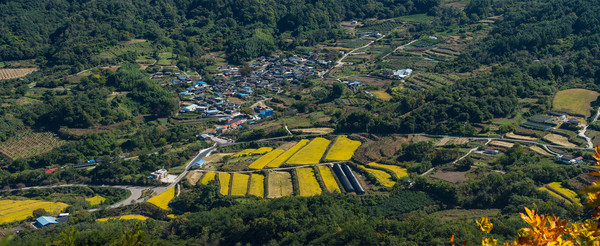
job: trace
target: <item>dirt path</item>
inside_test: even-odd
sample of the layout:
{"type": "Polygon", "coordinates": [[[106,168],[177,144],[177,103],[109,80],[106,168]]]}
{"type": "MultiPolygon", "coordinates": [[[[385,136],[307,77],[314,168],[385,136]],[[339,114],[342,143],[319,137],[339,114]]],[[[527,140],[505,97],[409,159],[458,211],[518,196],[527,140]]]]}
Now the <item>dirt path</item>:
{"type": "Polygon", "coordinates": [[[395,52],[400,49],[404,49],[406,46],[410,45],[415,42],[419,40],[418,39],[414,39],[416,40],[413,40],[406,44],[402,45],[401,45],[396,48],[391,52],[382,57],[381,60],[385,59],[387,57],[395,52]]]}

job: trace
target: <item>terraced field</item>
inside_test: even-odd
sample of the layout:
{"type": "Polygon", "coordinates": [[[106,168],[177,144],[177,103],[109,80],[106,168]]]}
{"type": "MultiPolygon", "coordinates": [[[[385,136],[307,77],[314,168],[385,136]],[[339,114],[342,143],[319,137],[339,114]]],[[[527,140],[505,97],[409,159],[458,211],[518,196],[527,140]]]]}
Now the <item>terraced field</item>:
{"type": "Polygon", "coordinates": [[[298,168],[294,170],[296,170],[299,188],[299,192],[300,196],[312,196],[321,194],[322,190],[314,174],[313,168],[298,168]]]}
{"type": "Polygon", "coordinates": [[[218,173],[218,178],[220,186],[220,193],[223,195],[228,195],[229,193],[229,187],[230,179],[231,175],[228,173],[218,173]]]}
{"type": "Polygon", "coordinates": [[[391,179],[392,178],[391,175],[384,171],[375,169],[368,168],[364,166],[359,166],[364,169],[375,177],[380,184],[386,187],[392,187],[394,186],[396,182],[391,179]]]}
{"type": "Polygon", "coordinates": [[[561,182],[554,182],[547,185],[549,189],[556,193],[565,197],[571,202],[576,204],[581,205],[581,201],[577,195],[577,193],[569,189],[564,188],[561,186],[561,182]]]}
{"type": "Polygon", "coordinates": [[[328,144],[329,145],[330,141],[324,138],[319,137],[314,139],[303,148],[294,154],[286,163],[292,165],[300,165],[317,164],[320,162],[321,158],[327,149],[328,144]]]}
{"type": "Polygon", "coordinates": [[[259,197],[264,197],[264,181],[265,177],[263,175],[259,174],[251,174],[250,181],[250,186],[248,191],[248,195],[259,197]]]}
{"type": "Polygon", "coordinates": [[[264,168],[268,164],[283,153],[286,152],[283,150],[272,150],[272,151],[262,156],[248,166],[251,169],[260,169],[264,168]]]}
{"type": "Polygon", "coordinates": [[[12,159],[22,158],[25,159],[49,152],[53,149],[59,147],[66,142],[61,140],[53,133],[49,132],[28,132],[12,138],[0,143],[0,153],[12,159]]]}
{"type": "Polygon", "coordinates": [[[267,167],[272,168],[277,168],[304,146],[308,143],[308,140],[304,139],[300,141],[295,145],[287,150],[272,161],[267,164],[267,167]]]}
{"type": "Polygon", "coordinates": [[[248,183],[250,176],[251,175],[237,173],[233,173],[232,177],[231,192],[231,196],[246,196],[248,189],[248,183]]]}
{"type": "Polygon", "coordinates": [[[60,202],[56,203],[52,202],[35,200],[0,200],[0,224],[23,220],[33,216],[33,211],[37,209],[44,209],[50,214],[56,214],[61,212],[70,205],[60,202]]]}
{"type": "Polygon", "coordinates": [[[0,80],[9,79],[11,79],[23,77],[37,70],[36,68],[18,68],[14,69],[10,68],[12,69],[0,69],[0,80]]]}
{"type": "Polygon", "coordinates": [[[328,192],[332,193],[336,192],[340,193],[341,192],[338,184],[335,178],[331,169],[327,166],[318,166],[319,172],[325,186],[328,192]]]}
{"type": "Polygon", "coordinates": [[[355,151],[361,144],[361,142],[348,139],[346,135],[341,135],[337,137],[334,143],[330,148],[325,158],[326,160],[339,161],[346,161],[351,159],[355,151]]]}
{"type": "Polygon", "coordinates": [[[407,176],[408,176],[407,170],[408,169],[393,165],[390,165],[380,164],[372,162],[368,164],[368,166],[373,167],[375,167],[389,171],[395,174],[397,178],[401,178],[407,176]]]}
{"type": "Polygon", "coordinates": [[[166,210],[170,210],[169,206],[168,205],[171,200],[175,197],[175,187],[173,186],[165,191],[147,200],[147,202],[153,204],[162,209],[166,210]]]}

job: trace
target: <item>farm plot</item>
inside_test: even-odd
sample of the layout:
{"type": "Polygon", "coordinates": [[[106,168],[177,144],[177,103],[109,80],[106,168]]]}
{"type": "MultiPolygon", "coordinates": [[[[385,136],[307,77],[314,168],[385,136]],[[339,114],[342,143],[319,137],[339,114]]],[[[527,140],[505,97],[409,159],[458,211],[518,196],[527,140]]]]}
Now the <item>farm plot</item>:
{"type": "Polygon", "coordinates": [[[286,196],[291,196],[293,193],[293,188],[291,176],[290,172],[269,172],[268,181],[268,198],[276,198],[286,196]]]}
{"type": "Polygon", "coordinates": [[[231,196],[246,196],[248,188],[248,183],[250,176],[251,175],[237,173],[233,173],[232,178],[231,196]]]}
{"type": "Polygon", "coordinates": [[[321,194],[322,190],[314,174],[313,168],[299,168],[295,169],[298,177],[299,192],[300,196],[312,196],[321,194]]]}
{"type": "Polygon", "coordinates": [[[233,157],[237,157],[246,156],[251,154],[258,149],[245,149],[239,152],[234,155],[233,156],[233,157]]]}
{"type": "Polygon", "coordinates": [[[552,191],[545,187],[541,187],[537,190],[544,191],[548,192],[551,195],[557,198],[565,201],[569,204],[573,204],[571,202],[560,195],[552,191]]]}
{"type": "Polygon", "coordinates": [[[529,148],[532,150],[538,153],[539,154],[546,156],[550,156],[549,157],[553,156],[553,155],[538,146],[534,145],[530,146],[529,148]]]}
{"type": "Polygon", "coordinates": [[[96,219],[96,221],[104,222],[112,219],[125,220],[142,220],[144,221],[148,219],[148,217],[141,215],[123,215],[119,217],[113,217],[96,219]]]}
{"type": "Polygon", "coordinates": [[[581,202],[578,196],[577,197],[577,193],[569,189],[564,188],[561,186],[561,182],[554,182],[547,185],[549,190],[550,190],[566,198],[573,203],[577,204],[581,206],[581,202]]]}
{"type": "Polygon", "coordinates": [[[332,193],[336,192],[340,193],[341,192],[338,184],[331,170],[328,166],[318,166],[319,172],[326,189],[328,191],[332,193]]]}
{"type": "Polygon", "coordinates": [[[20,68],[16,69],[0,69],[0,80],[9,79],[11,79],[23,77],[37,70],[36,68],[20,68]]]}
{"type": "Polygon", "coordinates": [[[553,103],[553,108],[556,110],[587,117],[590,115],[590,110],[592,109],[590,104],[597,99],[600,94],[596,92],[590,90],[582,89],[570,89],[557,92],[554,98],[553,103]]]}
{"type": "Polygon", "coordinates": [[[265,167],[268,163],[272,161],[286,151],[283,150],[274,150],[262,156],[258,159],[252,163],[248,166],[251,169],[261,169],[265,167]]]}
{"type": "Polygon", "coordinates": [[[194,185],[200,180],[202,176],[202,172],[196,171],[191,171],[187,174],[186,178],[189,184],[193,186],[194,185]]]}
{"type": "Polygon", "coordinates": [[[359,166],[374,176],[380,184],[386,187],[392,187],[394,186],[396,182],[391,179],[392,178],[391,175],[384,171],[375,169],[368,168],[364,166],[359,166]]]}
{"type": "Polygon", "coordinates": [[[390,101],[392,98],[392,96],[385,91],[383,90],[378,90],[376,91],[370,91],[370,93],[371,93],[377,97],[385,101],[390,101]]]}
{"type": "Polygon", "coordinates": [[[501,147],[510,148],[514,146],[514,144],[512,143],[507,142],[499,141],[494,140],[489,143],[489,145],[493,146],[497,146],[501,147]]]}
{"type": "Polygon", "coordinates": [[[29,132],[9,139],[1,143],[0,144],[0,153],[12,159],[22,158],[24,159],[32,157],[51,151],[51,150],[64,144],[65,142],[61,140],[54,134],[50,132],[29,132]]]}
{"type": "Polygon", "coordinates": [[[314,139],[308,144],[303,148],[301,149],[288,160],[286,164],[295,165],[299,165],[318,164],[326,150],[328,145],[329,145],[330,141],[324,138],[319,137],[314,139]]]}
{"type": "Polygon", "coordinates": [[[216,175],[216,173],[212,172],[208,172],[204,174],[202,180],[201,179],[201,184],[206,185],[211,181],[215,179],[216,175]]]}
{"type": "Polygon", "coordinates": [[[273,148],[271,147],[262,147],[258,149],[257,149],[254,151],[249,154],[251,155],[262,155],[269,152],[273,150],[273,148]]]}
{"type": "Polygon", "coordinates": [[[220,193],[223,195],[228,195],[229,193],[229,187],[230,179],[231,175],[228,173],[218,173],[218,178],[220,186],[220,193]]]}
{"type": "Polygon", "coordinates": [[[166,210],[170,210],[170,209],[168,205],[171,200],[175,197],[175,186],[173,186],[165,191],[147,200],[147,202],[153,204],[162,209],[166,210]]]}
{"type": "Polygon", "coordinates": [[[263,175],[259,174],[251,174],[250,181],[250,185],[248,193],[248,195],[260,197],[264,197],[264,181],[265,177],[263,175]]]}
{"type": "Polygon", "coordinates": [[[554,134],[548,134],[544,136],[543,139],[555,144],[568,147],[576,147],[578,146],[568,141],[568,138],[560,135],[554,134]]]}
{"type": "Polygon", "coordinates": [[[301,129],[292,129],[292,131],[299,131],[303,133],[321,134],[328,134],[334,132],[334,129],[332,128],[305,128],[301,129]]]}
{"type": "Polygon", "coordinates": [[[96,196],[84,199],[89,203],[89,204],[93,206],[98,205],[102,203],[107,199],[101,196],[97,195],[96,196]]]}
{"type": "Polygon", "coordinates": [[[401,178],[407,176],[408,176],[407,170],[408,169],[393,165],[390,165],[380,164],[373,162],[372,162],[368,164],[368,166],[383,169],[391,172],[395,174],[397,178],[401,178]]]}
{"type": "Polygon", "coordinates": [[[334,144],[330,148],[325,158],[326,160],[339,161],[346,161],[351,159],[356,149],[361,145],[361,141],[356,141],[349,139],[345,135],[341,135],[336,138],[334,144]]]}
{"type": "Polygon", "coordinates": [[[506,137],[516,139],[526,140],[531,141],[535,141],[538,139],[536,138],[522,135],[518,135],[512,132],[508,132],[510,133],[506,133],[506,137]]]}
{"type": "Polygon", "coordinates": [[[295,145],[276,158],[272,161],[267,164],[267,167],[272,168],[277,168],[304,146],[308,143],[308,140],[304,139],[300,141],[295,145]]]}
{"type": "Polygon", "coordinates": [[[463,144],[468,142],[468,140],[467,138],[449,137],[445,137],[436,143],[435,142],[435,146],[455,145],[458,145],[463,144]]]}
{"type": "Polygon", "coordinates": [[[45,209],[48,213],[52,214],[56,214],[61,212],[69,205],[61,202],[55,203],[46,201],[32,200],[0,200],[0,224],[16,221],[24,220],[33,215],[33,211],[37,209],[45,209]]]}

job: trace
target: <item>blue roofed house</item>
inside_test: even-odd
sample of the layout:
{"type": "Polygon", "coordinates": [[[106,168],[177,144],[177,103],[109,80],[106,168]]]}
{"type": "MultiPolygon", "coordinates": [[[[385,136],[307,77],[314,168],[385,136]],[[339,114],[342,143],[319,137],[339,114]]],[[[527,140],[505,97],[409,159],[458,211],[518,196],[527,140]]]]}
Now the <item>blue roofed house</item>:
{"type": "Polygon", "coordinates": [[[41,228],[54,224],[58,224],[58,222],[54,217],[48,216],[42,216],[37,218],[35,223],[34,224],[36,227],[41,228]]]}

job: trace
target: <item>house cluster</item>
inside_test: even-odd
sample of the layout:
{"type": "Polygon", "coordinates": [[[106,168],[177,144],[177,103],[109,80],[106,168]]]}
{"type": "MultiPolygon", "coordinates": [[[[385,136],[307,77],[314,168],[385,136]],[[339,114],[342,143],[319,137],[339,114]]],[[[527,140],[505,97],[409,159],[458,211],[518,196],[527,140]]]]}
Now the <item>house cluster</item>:
{"type": "Polygon", "coordinates": [[[407,69],[393,70],[387,70],[383,72],[383,75],[397,79],[404,79],[412,74],[413,70],[409,68],[405,68],[407,69]]]}
{"type": "Polygon", "coordinates": [[[155,73],[154,73],[151,78],[154,79],[159,79],[164,77],[168,77],[173,78],[167,82],[170,85],[176,85],[185,83],[189,84],[193,82],[191,78],[187,75],[186,74],[182,74],[179,72],[159,71],[155,73]]]}
{"type": "Polygon", "coordinates": [[[532,116],[522,123],[522,125],[532,128],[543,130],[547,130],[553,127],[559,126],[560,125],[565,127],[574,128],[583,127],[582,122],[577,119],[572,117],[570,118],[565,114],[554,112],[548,112],[548,114],[540,114],[532,116]]]}
{"type": "Polygon", "coordinates": [[[359,37],[373,37],[377,38],[382,37],[382,34],[380,33],[370,32],[367,32],[359,34],[359,37]]]}
{"type": "Polygon", "coordinates": [[[579,156],[580,157],[575,157],[571,155],[557,155],[558,162],[565,164],[575,164],[580,163],[583,161],[583,157],[579,156]]]}

